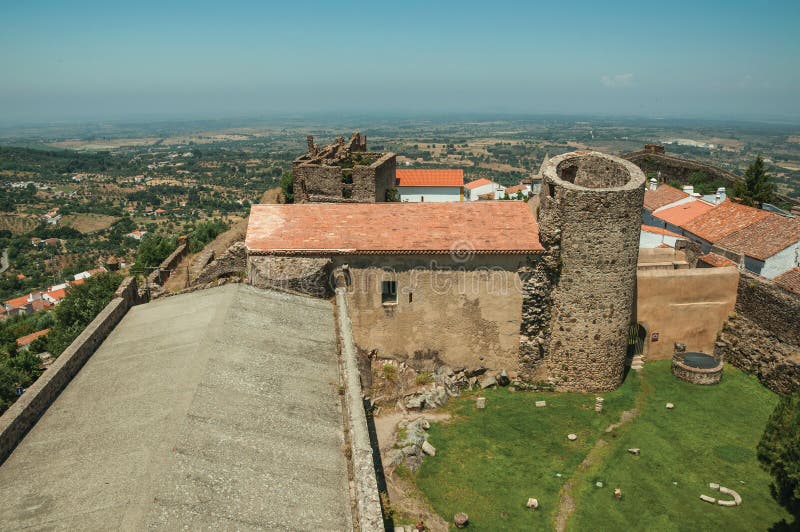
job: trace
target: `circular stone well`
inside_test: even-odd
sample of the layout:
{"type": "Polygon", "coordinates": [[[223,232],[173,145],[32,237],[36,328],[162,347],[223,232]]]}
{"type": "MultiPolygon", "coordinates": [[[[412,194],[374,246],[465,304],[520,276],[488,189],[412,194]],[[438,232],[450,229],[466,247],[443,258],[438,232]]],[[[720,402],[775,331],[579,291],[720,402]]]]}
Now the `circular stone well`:
{"type": "Polygon", "coordinates": [[[721,380],[723,369],[723,361],[711,355],[697,352],[675,352],[672,361],[672,371],[675,376],[680,379],[694,384],[707,385],[718,384],[721,380]]]}

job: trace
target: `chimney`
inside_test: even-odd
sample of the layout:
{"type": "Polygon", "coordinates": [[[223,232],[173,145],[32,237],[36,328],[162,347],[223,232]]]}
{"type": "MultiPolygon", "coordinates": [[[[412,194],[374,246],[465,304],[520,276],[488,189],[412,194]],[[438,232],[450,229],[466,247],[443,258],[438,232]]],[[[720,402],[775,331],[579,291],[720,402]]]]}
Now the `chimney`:
{"type": "Polygon", "coordinates": [[[656,190],[658,185],[658,183],[657,179],[653,178],[652,177],[649,181],[649,189],[652,190],[656,190]]]}
{"type": "Polygon", "coordinates": [[[689,195],[693,195],[694,192],[693,185],[684,185],[682,188],[683,191],[689,195]]]}

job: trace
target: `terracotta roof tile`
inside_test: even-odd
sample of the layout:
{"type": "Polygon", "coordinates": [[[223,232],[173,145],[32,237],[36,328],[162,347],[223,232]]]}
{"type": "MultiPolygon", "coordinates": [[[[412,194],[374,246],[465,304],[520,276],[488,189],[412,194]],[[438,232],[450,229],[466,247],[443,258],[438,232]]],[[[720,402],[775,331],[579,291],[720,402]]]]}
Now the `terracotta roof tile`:
{"type": "Polygon", "coordinates": [[[768,215],[736,232],[722,238],[716,243],[722,247],[740,253],[759,260],[765,260],[795,243],[800,241],[800,220],[786,217],[776,214],[768,213],[768,215]]]}
{"type": "Polygon", "coordinates": [[[687,239],[683,236],[663,228],[643,224],[641,227],[641,231],[661,235],[674,237],[678,238],[687,239]]]}
{"type": "Polygon", "coordinates": [[[783,273],[773,279],[774,282],[786,290],[794,293],[800,295],[800,267],[796,267],[783,273]]]}
{"type": "Polygon", "coordinates": [[[714,206],[702,201],[697,200],[685,203],[672,207],[667,208],[653,213],[653,216],[663,220],[676,226],[683,227],[692,220],[706,213],[714,208],[714,206]]]}
{"type": "Polygon", "coordinates": [[[721,239],[738,231],[764,218],[771,216],[769,212],[739,204],[727,200],[714,207],[707,212],[690,220],[681,227],[707,242],[716,243],[721,239]]]}
{"type": "Polygon", "coordinates": [[[644,197],[644,208],[651,211],[688,197],[689,195],[685,192],[665,184],[661,184],[656,190],[646,190],[644,197]]]}
{"type": "Polygon", "coordinates": [[[479,253],[527,253],[544,250],[538,238],[538,223],[525,202],[500,202],[398,203],[259,205],[252,206],[245,244],[250,252],[258,254],[366,254],[445,253],[457,250],[479,253]],[[505,238],[510,232],[518,236],[513,239],[505,238]]]}
{"type": "Polygon", "coordinates": [[[464,185],[463,170],[459,169],[396,169],[396,182],[397,186],[440,186],[459,187],[464,185]]]}
{"type": "Polygon", "coordinates": [[[45,329],[21,337],[16,339],[16,343],[18,347],[23,347],[28,345],[40,337],[47,335],[49,333],[49,329],[45,329]]]}
{"type": "Polygon", "coordinates": [[[25,295],[5,301],[5,305],[11,308],[16,308],[23,307],[27,304],[28,300],[28,295],[25,295]]]}
{"type": "Polygon", "coordinates": [[[521,191],[523,192],[527,191],[527,187],[525,185],[521,184],[520,185],[516,185],[509,187],[505,188],[505,193],[511,196],[511,195],[521,191]]]}
{"type": "Polygon", "coordinates": [[[481,178],[474,181],[470,182],[465,185],[466,188],[471,190],[485,185],[493,184],[493,181],[490,180],[485,178],[481,178]]]}
{"type": "Polygon", "coordinates": [[[715,253],[708,253],[698,257],[698,260],[704,262],[710,266],[715,267],[737,266],[736,263],[722,256],[715,253]]]}

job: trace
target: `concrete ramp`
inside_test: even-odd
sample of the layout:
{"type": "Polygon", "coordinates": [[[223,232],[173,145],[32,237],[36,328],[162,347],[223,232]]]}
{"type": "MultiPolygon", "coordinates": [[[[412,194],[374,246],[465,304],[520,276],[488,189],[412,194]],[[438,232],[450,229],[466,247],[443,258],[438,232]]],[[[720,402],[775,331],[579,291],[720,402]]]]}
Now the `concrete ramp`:
{"type": "Polygon", "coordinates": [[[2,529],[129,530],[156,529],[224,529],[345,530],[352,529],[347,467],[343,451],[342,417],[337,389],[337,359],[332,305],[328,302],[256,289],[245,285],[229,285],[134,306],[0,469],[0,521],[2,529]]]}

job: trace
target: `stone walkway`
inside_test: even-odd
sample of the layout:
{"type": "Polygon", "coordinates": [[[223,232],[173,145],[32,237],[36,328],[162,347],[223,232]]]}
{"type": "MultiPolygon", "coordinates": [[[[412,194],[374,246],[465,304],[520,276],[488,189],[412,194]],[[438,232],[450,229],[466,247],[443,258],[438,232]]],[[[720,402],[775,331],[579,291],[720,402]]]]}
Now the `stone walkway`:
{"type": "Polygon", "coordinates": [[[330,302],[282,294],[236,284],[167,298],[133,308],[0,469],[0,521],[2,529],[125,530],[162,529],[223,529],[346,530],[352,528],[346,460],[344,456],[333,315],[330,302]]]}

